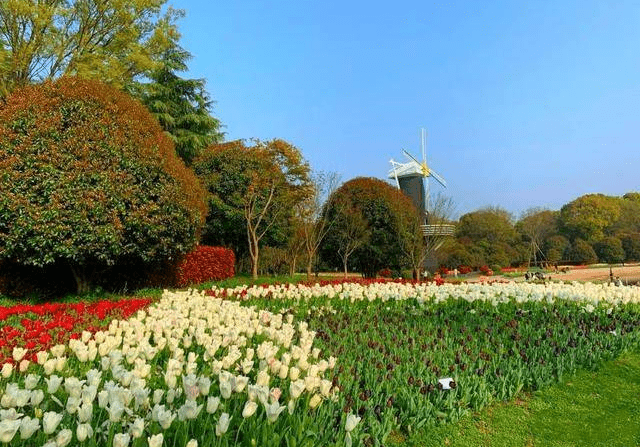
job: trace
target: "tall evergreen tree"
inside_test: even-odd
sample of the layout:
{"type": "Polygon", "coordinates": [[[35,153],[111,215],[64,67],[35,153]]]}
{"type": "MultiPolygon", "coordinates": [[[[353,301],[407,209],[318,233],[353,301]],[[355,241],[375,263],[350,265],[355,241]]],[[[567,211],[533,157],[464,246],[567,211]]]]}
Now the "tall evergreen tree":
{"type": "Polygon", "coordinates": [[[205,89],[206,80],[202,79],[183,79],[177,73],[188,71],[187,62],[193,56],[178,44],[179,35],[175,31],[171,36],[171,45],[162,55],[157,69],[153,70],[146,75],[149,81],[132,84],[129,88],[131,94],[141,100],[173,141],[178,155],[189,165],[193,159],[205,148],[213,143],[222,142],[224,134],[221,130],[221,122],[211,115],[211,108],[213,103],[205,89]]]}

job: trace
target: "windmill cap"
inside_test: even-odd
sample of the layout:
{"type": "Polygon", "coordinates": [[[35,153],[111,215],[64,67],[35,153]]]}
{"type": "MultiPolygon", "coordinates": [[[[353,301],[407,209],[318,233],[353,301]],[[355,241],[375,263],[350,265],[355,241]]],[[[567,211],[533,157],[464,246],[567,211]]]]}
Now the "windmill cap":
{"type": "MultiPolygon", "coordinates": [[[[415,177],[413,176],[421,177],[425,176],[425,172],[424,167],[414,162],[409,163],[400,164],[396,167],[390,170],[388,178],[393,179],[397,177],[399,178],[408,177],[415,177]]],[[[426,175],[429,173],[428,167],[426,175]]]]}

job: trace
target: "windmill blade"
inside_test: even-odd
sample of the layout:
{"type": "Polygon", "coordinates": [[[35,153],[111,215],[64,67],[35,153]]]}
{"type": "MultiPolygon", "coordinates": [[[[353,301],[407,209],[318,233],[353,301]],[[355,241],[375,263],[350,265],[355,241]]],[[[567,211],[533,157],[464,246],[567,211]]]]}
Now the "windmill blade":
{"type": "Polygon", "coordinates": [[[423,178],[424,206],[424,211],[428,214],[430,211],[430,194],[428,178],[429,177],[425,176],[423,178]]]}
{"type": "Polygon", "coordinates": [[[421,129],[422,133],[421,138],[422,136],[421,146],[422,144],[422,151],[423,161],[426,165],[426,155],[427,137],[428,135],[426,130],[424,129],[425,128],[421,129]]]}
{"type": "Polygon", "coordinates": [[[435,171],[431,170],[430,171],[430,176],[431,176],[439,183],[444,187],[446,188],[446,181],[438,174],[435,171]]]}
{"type": "Polygon", "coordinates": [[[392,165],[393,173],[395,180],[397,188],[400,189],[400,186],[397,173],[397,169],[398,169],[397,165],[398,163],[394,161],[396,160],[391,159],[390,162],[392,165]]]}

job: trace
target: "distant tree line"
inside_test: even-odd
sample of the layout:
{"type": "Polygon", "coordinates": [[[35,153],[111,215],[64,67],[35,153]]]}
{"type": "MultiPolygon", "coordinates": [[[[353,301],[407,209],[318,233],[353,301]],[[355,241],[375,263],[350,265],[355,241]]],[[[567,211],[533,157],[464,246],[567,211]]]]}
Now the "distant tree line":
{"type": "Polygon", "coordinates": [[[484,208],[461,216],[457,224],[456,237],[448,241],[439,254],[441,264],[450,268],[462,265],[474,267],[485,265],[497,267],[567,263],[571,264],[618,263],[640,260],[640,193],[631,192],[620,197],[592,194],[582,196],[565,205],[558,211],[532,209],[524,213],[517,222],[506,210],[499,208],[484,208]]]}

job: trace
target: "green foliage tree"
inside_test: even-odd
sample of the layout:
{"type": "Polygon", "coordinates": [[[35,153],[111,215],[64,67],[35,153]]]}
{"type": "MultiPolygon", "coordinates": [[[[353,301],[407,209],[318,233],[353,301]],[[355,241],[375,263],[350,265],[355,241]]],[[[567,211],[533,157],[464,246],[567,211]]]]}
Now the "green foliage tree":
{"type": "Polygon", "coordinates": [[[40,267],[57,263],[68,264],[76,280],[78,292],[88,291],[96,270],[125,260],[151,264],[187,253],[195,244],[206,213],[204,191],[195,176],[176,155],[172,144],[145,108],[126,94],[98,82],[73,78],[63,78],[55,81],[14,90],[0,110],[0,260],[40,267]]]}
{"type": "Polygon", "coordinates": [[[482,259],[483,264],[495,264],[506,267],[519,257],[518,251],[514,248],[516,240],[516,234],[511,215],[505,210],[498,208],[484,208],[464,215],[460,218],[456,228],[456,237],[464,243],[473,247],[473,251],[482,253],[475,259],[482,259]]]}
{"type": "Polygon", "coordinates": [[[589,243],[582,239],[578,238],[571,245],[569,253],[570,259],[574,262],[582,264],[592,264],[598,261],[597,255],[593,248],[589,243]]]}
{"type": "Polygon", "coordinates": [[[402,248],[403,240],[407,235],[420,234],[418,214],[410,199],[397,189],[385,182],[377,179],[359,177],[345,183],[333,193],[326,205],[324,213],[330,219],[335,221],[334,228],[326,236],[322,251],[323,257],[335,265],[338,253],[347,250],[346,241],[353,243],[349,247],[355,268],[368,277],[374,277],[381,268],[388,267],[399,270],[406,262],[402,248]]]}
{"type": "Polygon", "coordinates": [[[640,261],[640,233],[636,233],[625,236],[621,239],[622,245],[625,252],[625,261],[640,261]]]}
{"type": "Polygon", "coordinates": [[[213,102],[206,91],[204,79],[183,79],[177,73],[188,71],[187,62],[193,56],[178,44],[179,35],[173,31],[169,36],[169,47],[159,55],[157,67],[146,74],[150,82],[137,82],[130,85],[128,91],[146,106],[172,140],[179,156],[188,164],[203,150],[211,144],[221,142],[223,138],[220,121],[211,115],[211,109],[213,102]]]}
{"type": "Polygon", "coordinates": [[[538,265],[538,261],[549,261],[543,250],[543,244],[546,239],[558,233],[558,221],[559,213],[554,211],[535,208],[527,210],[516,224],[515,228],[517,232],[521,237],[522,242],[527,245],[527,252],[526,261],[529,262],[533,261],[534,265],[538,265]]]}
{"type": "Polygon", "coordinates": [[[625,252],[621,241],[619,238],[612,236],[608,236],[595,243],[594,248],[599,260],[611,264],[620,263],[625,260],[625,252]]]}
{"type": "Polygon", "coordinates": [[[246,146],[242,140],[212,145],[194,159],[193,166],[196,173],[202,180],[210,194],[209,202],[210,214],[206,224],[203,238],[205,242],[234,246],[238,248],[247,247],[251,263],[252,277],[258,277],[260,243],[270,236],[285,243],[287,239],[287,224],[296,205],[310,194],[309,167],[297,148],[283,140],[276,139],[266,142],[255,141],[254,146],[246,146]],[[242,234],[246,243],[242,243],[242,234]]]}
{"type": "Polygon", "coordinates": [[[484,239],[490,243],[499,242],[512,242],[516,235],[511,215],[505,209],[489,207],[465,214],[459,220],[456,230],[456,236],[459,238],[468,237],[471,241],[476,242],[484,239]]]}
{"type": "Polygon", "coordinates": [[[620,215],[620,199],[616,197],[607,196],[600,194],[589,194],[580,197],[562,207],[560,211],[560,219],[562,228],[572,241],[578,238],[586,241],[592,243],[603,238],[606,230],[614,224],[618,219],[620,215]]]}
{"type": "Polygon", "coordinates": [[[167,0],[53,0],[43,1],[21,0],[0,0],[0,77],[2,89],[6,92],[17,86],[23,86],[31,82],[55,79],[63,75],[70,75],[101,80],[108,84],[121,87],[135,77],[154,67],[155,63],[168,44],[167,34],[174,28],[173,21],[176,11],[169,9],[166,15],[162,15],[162,8],[167,0]]]}
{"type": "Polygon", "coordinates": [[[567,250],[570,246],[569,240],[565,237],[561,235],[556,235],[548,238],[544,241],[543,249],[545,254],[546,258],[549,262],[554,264],[564,259],[569,259],[569,254],[567,250]]]}

